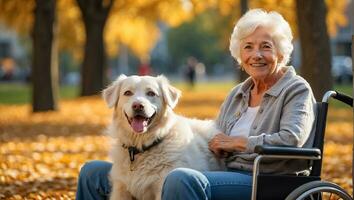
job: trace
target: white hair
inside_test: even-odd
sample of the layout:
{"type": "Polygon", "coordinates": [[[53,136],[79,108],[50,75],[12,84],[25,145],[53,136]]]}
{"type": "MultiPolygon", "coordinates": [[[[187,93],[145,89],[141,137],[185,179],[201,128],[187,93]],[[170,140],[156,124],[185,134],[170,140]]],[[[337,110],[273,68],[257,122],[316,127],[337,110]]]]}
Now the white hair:
{"type": "Polygon", "coordinates": [[[251,34],[259,27],[263,27],[270,31],[271,36],[275,44],[276,49],[279,54],[283,57],[279,64],[285,66],[289,62],[290,56],[293,50],[293,46],[292,42],[293,36],[288,22],[278,13],[274,11],[268,12],[261,9],[252,9],[242,16],[237,23],[234,28],[230,41],[230,46],[229,48],[232,56],[241,64],[240,53],[240,44],[243,39],[251,34]]]}

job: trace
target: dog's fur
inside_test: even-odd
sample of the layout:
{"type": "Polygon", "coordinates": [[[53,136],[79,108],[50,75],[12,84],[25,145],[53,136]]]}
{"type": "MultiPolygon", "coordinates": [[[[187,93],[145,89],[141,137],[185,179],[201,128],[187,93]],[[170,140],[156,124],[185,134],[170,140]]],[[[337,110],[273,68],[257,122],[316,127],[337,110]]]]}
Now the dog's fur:
{"type": "Polygon", "coordinates": [[[110,108],[114,108],[113,119],[107,131],[114,141],[111,153],[111,157],[113,161],[113,166],[110,175],[112,186],[111,200],[122,199],[154,200],[160,199],[163,181],[167,174],[173,169],[179,167],[187,167],[203,171],[206,170],[217,170],[221,168],[220,161],[214,157],[208,148],[208,142],[217,132],[213,121],[205,121],[185,118],[174,113],[173,109],[176,105],[180,96],[180,91],[170,85],[165,77],[161,76],[156,77],[146,76],[133,76],[127,77],[121,74],[108,88],[103,91],[103,97],[110,108]],[[131,146],[141,149],[152,144],[158,138],[162,139],[161,142],[144,152],[138,154],[134,156],[134,161],[131,162],[127,147],[131,146]]]}

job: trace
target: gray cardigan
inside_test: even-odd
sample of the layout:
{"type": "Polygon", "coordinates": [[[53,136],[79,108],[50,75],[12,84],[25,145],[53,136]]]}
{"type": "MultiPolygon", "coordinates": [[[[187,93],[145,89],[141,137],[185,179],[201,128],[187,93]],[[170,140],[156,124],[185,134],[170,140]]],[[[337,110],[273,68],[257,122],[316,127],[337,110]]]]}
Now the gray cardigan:
{"type": "MultiPolygon", "coordinates": [[[[301,77],[297,75],[293,67],[290,66],[285,69],[286,71],[282,78],[277,81],[264,95],[249,134],[247,147],[245,152],[234,152],[233,155],[226,159],[226,166],[229,168],[252,171],[253,161],[257,154],[254,153],[255,146],[264,144],[284,146],[311,147],[313,143],[316,108],[315,104],[316,102],[309,84],[301,77]]],[[[235,123],[246,110],[248,106],[250,90],[254,83],[250,77],[247,80],[233,88],[224,102],[221,107],[220,112],[216,121],[221,131],[226,134],[229,135],[235,123]]],[[[308,169],[308,161],[280,160],[264,160],[261,165],[261,172],[270,173],[296,173],[308,169]]]]}

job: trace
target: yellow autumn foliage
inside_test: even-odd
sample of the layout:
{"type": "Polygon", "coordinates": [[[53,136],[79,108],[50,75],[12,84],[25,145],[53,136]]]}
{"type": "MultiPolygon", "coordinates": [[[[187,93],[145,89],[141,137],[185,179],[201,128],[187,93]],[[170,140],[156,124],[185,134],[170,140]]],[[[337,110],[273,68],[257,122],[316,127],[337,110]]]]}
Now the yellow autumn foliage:
{"type": "Polygon", "coordinates": [[[57,27],[57,31],[56,35],[58,40],[58,46],[60,50],[66,50],[70,51],[77,60],[81,60],[83,55],[83,46],[85,42],[85,36],[84,25],[81,19],[81,13],[75,1],[71,0],[61,0],[57,2],[57,22],[58,26],[57,27]]]}
{"type": "MultiPolygon", "coordinates": [[[[171,0],[167,1],[161,0],[116,0],[112,8],[107,23],[105,31],[105,42],[109,56],[113,56],[119,53],[119,44],[127,45],[138,57],[143,58],[147,57],[159,38],[159,34],[158,22],[163,22],[171,26],[177,26],[182,23],[193,18],[196,15],[208,9],[217,9],[221,16],[233,16],[232,22],[225,24],[224,28],[231,34],[232,27],[239,16],[240,10],[240,0],[171,0]]],[[[81,14],[75,0],[58,0],[57,3],[58,42],[60,49],[65,49],[70,51],[78,58],[82,57],[84,43],[85,41],[84,27],[81,20],[81,14]]],[[[35,6],[35,0],[0,0],[0,21],[4,22],[24,34],[29,34],[31,30],[33,22],[33,10],[35,6]]],[[[289,22],[293,31],[295,36],[297,35],[296,5],[294,0],[248,0],[249,8],[262,8],[268,10],[274,10],[280,12],[289,22]]],[[[345,0],[326,0],[327,8],[328,12],[327,17],[327,22],[328,30],[331,36],[335,36],[338,26],[343,26],[348,23],[345,15],[345,11],[349,1],[345,0]]]]}
{"type": "Polygon", "coordinates": [[[10,26],[14,29],[20,32],[25,33],[29,33],[32,28],[33,24],[33,11],[35,7],[35,3],[34,0],[23,1],[21,0],[10,0],[12,1],[4,0],[0,0],[0,22],[4,23],[10,26]]]}
{"type": "Polygon", "coordinates": [[[159,35],[159,31],[155,24],[142,18],[127,18],[126,16],[118,15],[112,15],[109,19],[105,33],[105,38],[106,44],[116,44],[114,45],[107,45],[107,51],[110,56],[115,56],[118,52],[119,48],[118,44],[123,44],[131,48],[135,54],[141,57],[146,57],[148,53],[157,40],[159,35]],[[114,28],[118,26],[118,23],[120,28],[114,28]]]}
{"type": "Polygon", "coordinates": [[[328,31],[330,35],[330,36],[334,37],[337,33],[338,26],[344,26],[348,24],[348,20],[345,15],[345,11],[348,5],[349,1],[345,0],[326,0],[327,10],[327,19],[326,17],[328,31]]]}

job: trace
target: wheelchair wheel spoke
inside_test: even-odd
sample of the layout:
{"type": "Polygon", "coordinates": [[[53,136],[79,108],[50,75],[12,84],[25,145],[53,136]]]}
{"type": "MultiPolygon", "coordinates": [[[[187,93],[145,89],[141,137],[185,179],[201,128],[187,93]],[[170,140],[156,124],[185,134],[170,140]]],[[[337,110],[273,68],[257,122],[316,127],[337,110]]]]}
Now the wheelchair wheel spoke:
{"type": "Polygon", "coordinates": [[[314,181],[303,185],[299,187],[291,193],[288,196],[286,200],[316,200],[314,199],[321,200],[340,200],[338,199],[347,200],[353,200],[353,198],[344,190],[339,186],[335,184],[329,182],[323,181],[314,181]]]}
{"type": "Polygon", "coordinates": [[[311,200],[314,200],[314,196],[312,194],[311,196],[311,200]]]}
{"type": "Polygon", "coordinates": [[[340,196],[338,199],[337,197],[337,200],[342,199],[340,196]]]}
{"type": "Polygon", "coordinates": [[[331,192],[325,191],[319,191],[321,192],[316,192],[308,195],[304,200],[339,200],[346,199],[337,194],[331,192]]]}

